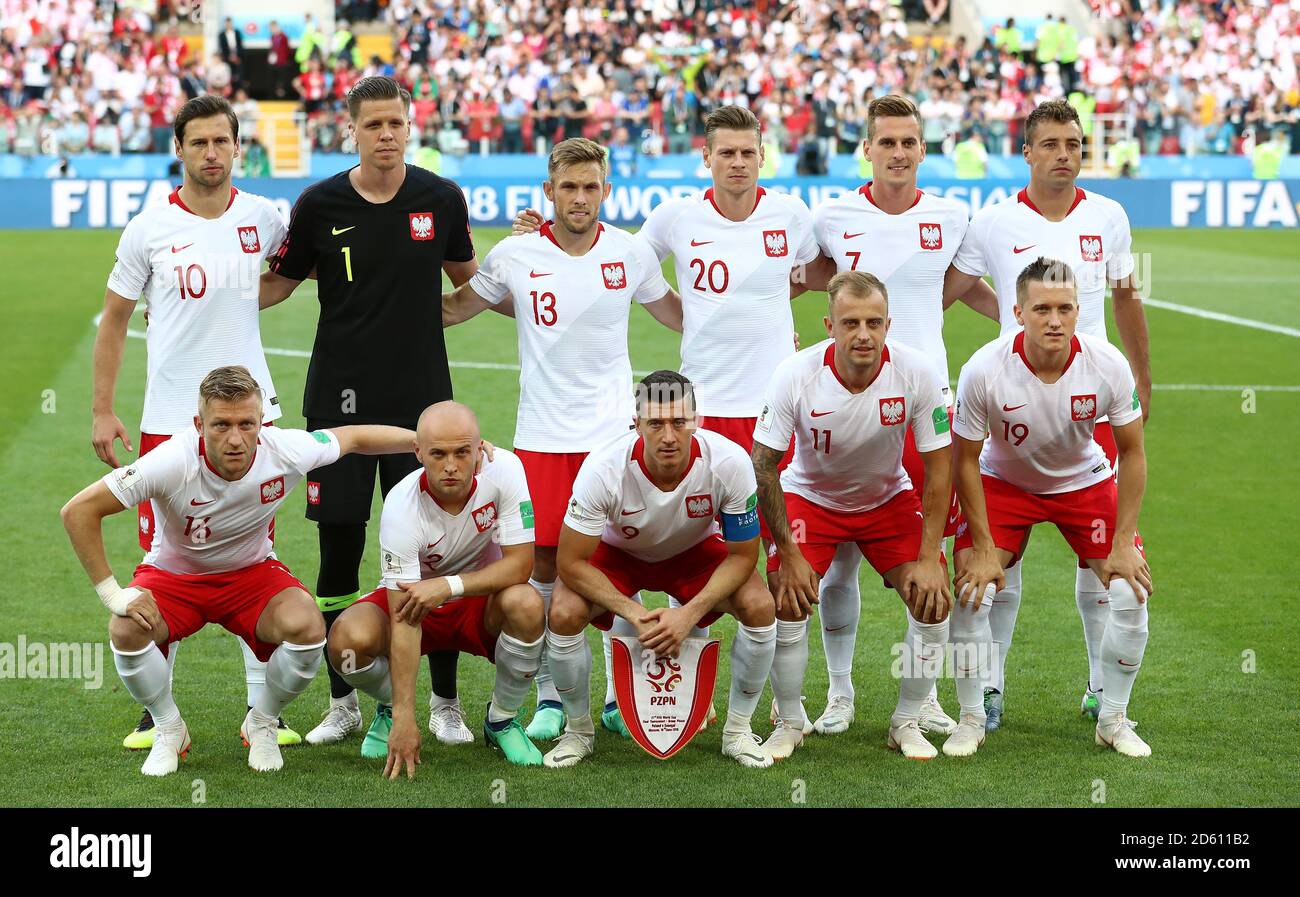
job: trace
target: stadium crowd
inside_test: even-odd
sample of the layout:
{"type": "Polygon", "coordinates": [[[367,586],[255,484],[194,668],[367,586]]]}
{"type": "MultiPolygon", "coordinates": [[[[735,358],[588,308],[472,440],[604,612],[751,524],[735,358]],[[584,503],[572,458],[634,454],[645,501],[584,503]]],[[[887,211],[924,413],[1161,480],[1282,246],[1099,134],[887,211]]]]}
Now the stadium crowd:
{"type": "MultiPolygon", "coordinates": [[[[1290,3],[1240,0],[1093,0],[1094,26],[1086,35],[1051,17],[1030,42],[1014,20],[993,29],[977,46],[944,37],[947,0],[810,0],[730,3],[684,0],[524,0],[509,4],[439,0],[338,0],[335,28],[325,34],[309,20],[296,48],[274,28],[271,98],[300,97],[315,149],[348,151],[344,96],[365,75],[390,74],[412,91],[418,140],[452,153],[541,151],[564,137],[583,136],[649,153],[682,152],[702,143],[704,117],[719,104],[741,103],[759,114],[770,146],[820,158],[851,150],[863,136],[867,104],[876,96],[897,92],[914,97],[926,118],[925,140],[931,153],[951,148],[953,140],[977,132],[992,153],[1015,152],[1024,116],[1040,101],[1069,94],[1088,125],[1094,115],[1120,114],[1144,154],[1240,153],[1252,135],[1285,129],[1292,148],[1300,148],[1300,13],[1290,3]],[[362,58],[348,21],[384,22],[394,33],[394,59],[362,58]]],[[[232,98],[250,135],[258,107],[249,98],[233,39],[207,58],[195,58],[172,20],[95,0],[0,0],[0,151],[23,154],[167,151],[174,112],[188,98],[207,91],[232,98]]],[[[166,3],[165,15],[186,14],[184,4],[166,3]]]]}

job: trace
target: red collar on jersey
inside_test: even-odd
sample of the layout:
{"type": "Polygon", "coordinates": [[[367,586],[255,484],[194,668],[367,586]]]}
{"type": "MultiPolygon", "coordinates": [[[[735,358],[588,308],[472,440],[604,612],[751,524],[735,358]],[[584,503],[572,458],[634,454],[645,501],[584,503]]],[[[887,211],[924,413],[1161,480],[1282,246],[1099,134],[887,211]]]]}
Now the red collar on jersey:
{"type": "MultiPolygon", "coordinates": [[[[632,456],[639,466],[648,481],[654,485],[654,480],[644,460],[645,447],[643,438],[639,436],[632,450],[632,456]]],[[[691,439],[690,460],[682,475],[682,481],[688,475],[696,460],[701,457],[701,451],[698,440],[692,434],[691,439]]]]}
{"type": "MultiPolygon", "coordinates": [[[[1026,205],[1032,210],[1042,216],[1043,214],[1039,208],[1030,200],[1026,186],[1017,193],[1017,201],[1026,205]]],[[[1076,186],[1074,200],[1066,214],[1067,217],[1086,197],[1086,193],[1083,189],[1076,186]]]]}
{"type": "MultiPolygon", "coordinates": [[[[419,481],[420,489],[443,511],[450,514],[429,487],[427,476],[427,472],[422,470],[419,481]]],[[[471,488],[465,500],[465,507],[467,507],[470,500],[475,493],[477,488],[477,477],[475,476],[472,481],[471,488]]],[[[461,513],[465,510],[463,506],[461,513]]]]}
{"type": "MultiPolygon", "coordinates": [[[[212,473],[220,478],[224,479],[220,473],[212,464],[206,455],[205,448],[205,443],[201,434],[198,440],[198,453],[207,467],[212,473]]],[[[253,458],[250,462],[248,470],[251,470],[253,462],[256,460],[256,446],[260,446],[260,436],[256,441],[253,458]]]]}
{"type": "MultiPolygon", "coordinates": [[[[548,220],[539,228],[539,233],[544,237],[548,239],[558,247],[562,248],[553,233],[554,220],[548,220]]],[[[599,239],[600,235],[603,231],[603,223],[598,222],[596,237],[593,239],[592,248],[599,239]]]]}
{"type": "MultiPolygon", "coordinates": [[[[847,390],[852,392],[852,388],[846,383],[836,368],[834,362],[835,343],[833,341],[827,346],[824,356],[824,365],[830,368],[837,381],[847,390]]],[[[880,366],[875,374],[867,384],[863,391],[871,386],[880,375],[884,368],[885,364],[890,362],[890,354],[887,344],[882,349],[880,366]]]]}
{"type": "MultiPolygon", "coordinates": [[[[1019,355],[1030,372],[1037,376],[1037,372],[1029,361],[1024,349],[1025,334],[1022,329],[1014,338],[1012,347],[1015,354],[1019,355]]],[[[1064,374],[1070,366],[1075,356],[1081,352],[1081,345],[1077,335],[1073,335],[1070,344],[1070,354],[1061,373],[1064,374]]]]}
{"type": "MultiPolygon", "coordinates": [[[[711,187],[705,191],[704,196],[710,203],[718,213],[720,215],[724,214],[718,206],[714,197],[714,189],[711,187]]],[[[751,208],[751,215],[756,208],[759,202],[765,194],[765,188],[758,186],[756,192],[756,196],[753,208],[751,208]]],[[[727,216],[723,215],[724,219],[727,216]]]]}
{"type": "MultiPolygon", "coordinates": [[[[869,181],[860,188],[858,192],[862,195],[874,206],[879,207],[875,201],[871,191],[871,186],[874,181],[869,181]]],[[[923,195],[923,191],[917,187],[915,198],[909,209],[916,206],[920,201],[923,195]]]]}
{"type": "MultiPolygon", "coordinates": [[[[169,202],[179,207],[184,211],[192,215],[196,214],[184,203],[180,197],[180,187],[177,187],[169,197],[169,202]]],[[[238,191],[233,185],[230,190],[230,198],[226,209],[228,210],[232,204],[238,191]]]]}

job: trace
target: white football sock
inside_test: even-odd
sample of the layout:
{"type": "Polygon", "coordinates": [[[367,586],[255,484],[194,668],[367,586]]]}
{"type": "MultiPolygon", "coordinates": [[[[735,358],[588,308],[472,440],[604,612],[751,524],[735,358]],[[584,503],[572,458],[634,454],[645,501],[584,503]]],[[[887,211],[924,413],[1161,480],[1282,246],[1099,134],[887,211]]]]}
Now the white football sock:
{"type": "Polygon", "coordinates": [[[776,644],[771,671],[772,691],[781,717],[796,728],[802,729],[804,716],[801,706],[801,696],[808,657],[808,620],[798,621],[776,620],[776,644]]]}
{"type": "Polygon", "coordinates": [[[157,645],[151,643],[146,648],[131,652],[123,652],[113,645],[112,649],[116,669],[127,691],[137,703],[145,707],[150,713],[156,726],[167,731],[177,731],[181,724],[181,716],[173,698],[167,662],[157,645]]]}
{"type": "Polygon", "coordinates": [[[919,717],[922,704],[930,693],[942,667],[945,646],[949,636],[949,620],[929,624],[918,622],[909,612],[905,660],[902,671],[908,674],[900,678],[899,697],[894,716],[900,719],[915,719],[919,717]]]}
{"type": "Polygon", "coordinates": [[[837,547],[834,559],[820,583],[819,598],[821,632],[830,684],[827,697],[841,695],[852,699],[855,695],[851,678],[857,631],[860,619],[861,603],[859,584],[859,571],[863,556],[855,543],[843,543],[837,547]]]}
{"type": "Polygon", "coordinates": [[[771,670],[776,650],[777,623],[762,627],[749,627],[742,624],[737,626],[737,635],[733,640],[731,649],[732,679],[729,696],[729,712],[724,731],[749,731],[749,724],[771,670]],[[739,720],[744,720],[744,728],[739,727],[739,720]]]}
{"type": "MultiPolygon", "coordinates": [[[[553,701],[558,703],[560,699],[555,690],[545,648],[545,639],[543,635],[543,648],[539,667],[535,679],[537,691],[537,700],[539,704],[544,701],[553,701]]],[[[546,583],[530,578],[529,582],[540,594],[544,603],[545,612],[548,616],[555,585],[554,581],[546,583]]]]}
{"type": "Polygon", "coordinates": [[[339,674],[353,687],[362,691],[382,704],[392,705],[392,691],[389,664],[387,657],[380,656],[375,658],[369,665],[353,671],[339,674]]]}
{"type": "Polygon", "coordinates": [[[950,616],[950,642],[952,646],[953,668],[961,714],[972,714],[981,720],[985,719],[983,700],[983,683],[987,680],[991,663],[992,641],[989,617],[992,606],[990,599],[994,593],[994,586],[989,586],[979,609],[975,611],[972,600],[963,607],[955,601],[950,616]]]}
{"type": "Polygon", "coordinates": [[[1102,688],[1102,643],[1109,615],[1109,596],[1106,588],[1090,567],[1076,570],[1076,602],[1082,622],[1089,666],[1089,689],[1095,691],[1102,688]]]}
{"type": "Polygon", "coordinates": [[[984,683],[985,687],[995,689],[1000,692],[1005,692],[1005,670],[1021,600],[1022,580],[1022,564],[1018,562],[1005,570],[1005,586],[993,596],[989,619],[992,639],[997,648],[988,680],[984,683]]]}
{"type": "Polygon", "coordinates": [[[612,631],[603,631],[602,636],[602,642],[606,688],[604,700],[602,707],[608,706],[616,700],[613,678],[612,657],[612,643],[611,639],[612,631]]]}
{"type": "Polygon", "coordinates": [[[354,712],[358,711],[358,700],[355,688],[345,696],[341,698],[330,697],[330,705],[331,709],[335,707],[342,707],[354,712]]]}
{"type": "Polygon", "coordinates": [[[322,641],[313,645],[301,645],[283,641],[275,650],[266,665],[266,678],[265,687],[252,708],[272,719],[278,718],[286,705],[308,688],[318,671],[326,641],[322,641]]]}
{"type": "Polygon", "coordinates": [[[266,680],[266,664],[260,661],[243,638],[235,637],[242,650],[246,675],[246,702],[249,707],[255,706],[264,689],[266,680]]]}
{"type": "MultiPolygon", "coordinates": [[[[166,657],[166,661],[168,665],[168,673],[169,685],[174,684],[174,668],[179,647],[181,643],[178,641],[169,643],[166,657]]],[[[243,644],[242,639],[239,640],[243,644]]]]}
{"type": "Polygon", "coordinates": [[[1109,588],[1109,614],[1102,645],[1102,675],[1101,714],[1108,715],[1125,713],[1148,640],[1148,611],[1146,603],[1139,603],[1138,596],[1126,580],[1116,578],[1111,581],[1109,588]]]}
{"type": "Polygon", "coordinates": [[[532,680],[538,668],[545,639],[544,635],[532,642],[524,642],[503,632],[498,636],[495,655],[496,672],[495,684],[489,709],[489,721],[500,722],[514,717],[530,691],[532,680]]]}
{"type": "Polygon", "coordinates": [[[591,652],[584,631],[574,635],[560,635],[548,630],[545,636],[553,680],[567,717],[567,730],[589,735],[594,734],[590,705],[590,680],[592,661],[591,652]]]}

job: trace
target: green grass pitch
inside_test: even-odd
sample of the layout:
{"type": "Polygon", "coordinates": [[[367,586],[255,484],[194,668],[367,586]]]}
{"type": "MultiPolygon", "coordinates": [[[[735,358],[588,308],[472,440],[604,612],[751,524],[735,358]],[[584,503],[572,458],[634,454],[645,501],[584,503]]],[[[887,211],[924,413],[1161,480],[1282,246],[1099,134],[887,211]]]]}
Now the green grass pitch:
{"type": "MultiPolygon", "coordinates": [[[[210,627],[180,648],[175,691],[195,744],[177,775],[155,782],[138,774],[143,757],[119,747],[138,713],[111,667],[104,614],[68,544],[56,512],[66,498],[105,471],[89,446],[92,328],[116,245],[115,231],[39,231],[0,235],[1,291],[8,333],[0,360],[0,527],[5,565],[1,641],[104,643],[102,688],[86,689],[81,681],[0,678],[0,714],[8,759],[0,771],[0,805],[145,806],[484,806],[503,795],[508,805],[767,806],[925,806],[1090,806],[1213,805],[1296,805],[1300,799],[1294,738],[1299,730],[1295,450],[1300,438],[1300,342],[1294,336],[1149,308],[1156,390],[1147,438],[1151,473],[1141,526],[1158,586],[1151,608],[1151,639],[1131,710],[1155,756],[1136,762],[1093,746],[1091,724],[1077,715],[1087,667],[1073,594],[1074,562],[1059,534],[1040,526],[1026,561],[1024,600],[1008,671],[1006,724],[972,760],[909,763],[885,749],[885,727],[896,696],[889,649],[904,632],[901,603],[872,576],[862,576],[863,610],[855,663],[858,721],[846,736],[809,738],[793,758],[765,771],[743,771],[719,754],[720,731],[712,729],[666,763],[602,731],[594,758],[573,771],[517,770],[481,745],[445,748],[426,735],[418,779],[391,783],[358,754],[359,738],[331,748],[288,748],[281,774],[252,774],[236,732],[245,709],[241,654],[230,635],[210,627]],[[1292,391],[1204,390],[1188,386],[1290,386],[1292,391]]],[[[1300,238],[1289,232],[1147,231],[1134,234],[1154,298],[1293,328],[1300,317],[1300,238]]],[[[479,411],[486,438],[510,446],[518,392],[516,371],[455,366],[455,395],[479,411]]],[[[454,362],[516,363],[513,323],[487,313],[447,335],[454,362]]],[[[310,282],[293,299],[263,315],[265,346],[309,351],[318,310],[310,282]]],[[[302,486],[279,517],[277,551],[309,586],[316,576],[316,534],[302,517],[302,486]]],[[[639,310],[633,313],[630,339],[633,368],[676,367],[678,339],[639,310]]],[[[952,376],[975,348],[995,335],[994,324],[956,306],[945,322],[952,376]]],[[[119,384],[117,412],[136,434],[145,370],[144,342],[130,339],[119,384]]],[[[306,358],[274,353],[268,358],[287,409],[283,425],[298,426],[306,358]]],[[[472,727],[478,730],[491,683],[491,665],[471,656],[460,661],[460,692],[472,727]]],[[[133,516],[127,512],[107,525],[108,552],[120,580],[137,562],[133,516]]],[[[325,709],[328,691],[324,674],[285,713],[291,725],[306,733],[325,709]]],[[[810,715],[821,712],[827,682],[819,636],[813,633],[806,687],[810,715]]],[[[805,345],[822,338],[823,299],[819,293],[795,301],[795,317],[805,345]]],[[[725,704],[732,622],[714,628],[724,641],[717,703],[725,704]]],[[[480,258],[505,231],[481,227],[475,234],[480,258]]],[[[377,579],[373,526],[361,583],[377,579]]],[[[955,711],[953,683],[940,685],[942,703],[955,711]]],[[[417,701],[423,708],[429,683],[422,668],[417,701]]],[[[603,693],[603,666],[597,658],[593,688],[603,693]]],[[[766,735],[766,696],[754,721],[766,735]]]]}

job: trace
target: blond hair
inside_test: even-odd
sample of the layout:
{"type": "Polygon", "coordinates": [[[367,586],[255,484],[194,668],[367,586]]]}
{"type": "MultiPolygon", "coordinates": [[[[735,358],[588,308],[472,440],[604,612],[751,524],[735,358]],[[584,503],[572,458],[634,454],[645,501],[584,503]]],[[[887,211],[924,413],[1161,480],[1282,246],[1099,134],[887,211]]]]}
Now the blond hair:
{"type": "Polygon", "coordinates": [[[833,276],[827,284],[828,302],[828,312],[833,317],[834,302],[842,291],[860,298],[867,298],[874,292],[878,292],[883,297],[888,309],[888,293],[885,284],[874,275],[864,271],[844,271],[833,276]]]}
{"type": "Polygon", "coordinates": [[[913,101],[901,95],[891,94],[875,98],[868,106],[866,135],[869,142],[873,139],[875,122],[877,118],[886,117],[912,117],[917,123],[919,132],[923,131],[922,117],[918,108],[913,101]]]}
{"type": "Polygon", "coordinates": [[[706,145],[711,151],[713,144],[713,137],[718,130],[753,131],[761,143],[761,123],[752,111],[747,108],[736,105],[725,105],[716,108],[707,115],[705,122],[705,133],[706,145]]]}
{"type": "Polygon", "coordinates": [[[608,162],[605,148],[588,138],[569,138],[556,144],[550,154],[548,161],[548,178],[553,181],[557,173],[575,165],[594,163],[600,164],[602,178],[608,175],[608,162]]]}
{"type": "Polygon", "coordinates": [[[201,411],[213,399],[231,402],[241,401],[255,395],[260,403],[262,397],[260,387],[246,367],[240,366],[227,366],[214,369],[205,376],[199,388],[199,406],[201,411]]]}

